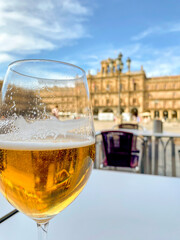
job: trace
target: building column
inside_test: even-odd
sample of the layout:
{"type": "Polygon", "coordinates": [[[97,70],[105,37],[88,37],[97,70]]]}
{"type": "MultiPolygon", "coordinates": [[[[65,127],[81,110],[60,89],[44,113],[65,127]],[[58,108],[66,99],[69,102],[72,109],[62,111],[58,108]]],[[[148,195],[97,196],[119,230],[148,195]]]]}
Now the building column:
{"type": "Polygon", "coordinates": [[[151,119],[154,119],[154,110],[152,110],[150,111],[151,117],[151,119]]]}
{"type": "Polygon", "coordinates": [[[162,121],[163,117],[163,110],[159,110],[159,117],[162,121]]]}
{"type": "Polygon", "coordinates": [[[168,119],[171,120],[172,120],[172,110],[169,110],[168,113],[168,119]]]}
{"type": "Polygon", "coordinates": [[[128,74],[128,87],[127,91],[128,89],[127,98],[127,110],[130,114],[130,74],[128,74]]]}
{"type": "Polygon", "coordinates": [[[177,120],[180,120],[180,110],[177,110],[177,120]]]}

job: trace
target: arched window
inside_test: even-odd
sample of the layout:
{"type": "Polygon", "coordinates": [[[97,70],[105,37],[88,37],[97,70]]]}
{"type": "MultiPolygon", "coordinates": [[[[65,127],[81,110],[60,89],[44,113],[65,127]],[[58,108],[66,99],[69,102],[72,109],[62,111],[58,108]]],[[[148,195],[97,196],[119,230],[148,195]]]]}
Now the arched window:
{"type": "Polygon", "coordinates": [[[136,104],[137,103],[137,99],[135,98],[133,98],[133,104],[136,104]]]}
{"type": "Polygon", "coordinates": [[[94,105],[97,106],[99,102],[96,98],[94,101],[94,105]]]}
{"type": "Polygon", "coordinates": [[[110,100],[108,99],[106,99],[106,105],[109,105],[110,104],[110,100]]]}
{"type": "Polygon", "coordinates": [[[94,92],[98,92],[98,86],[96,85],[94,85],[94,92]]]}
{"type": "Polygon", "coordinates": [[[110,91],[110,84],[107,84],[106,86],[106,90],[109,91],[110,91]]]}

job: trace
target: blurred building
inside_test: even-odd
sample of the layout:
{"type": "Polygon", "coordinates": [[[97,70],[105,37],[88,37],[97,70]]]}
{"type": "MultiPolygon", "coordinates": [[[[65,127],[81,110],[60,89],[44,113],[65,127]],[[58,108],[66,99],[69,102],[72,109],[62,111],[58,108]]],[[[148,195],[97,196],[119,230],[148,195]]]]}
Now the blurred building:
{"type": "Polygon", "coordinates": [[[131,61],[128,57],[127,62],[127,70],[125,73],[123,70],[122,55],[120,53],[117,59],[109,59],[101,61],[101,70],[95,75],[91,75],[89,72],[87,76],[90,91],[94,115],[103,112],[112,112],[117,115],[123,112],[130,113],[135,116],[139,115],[139,117],[143,113],[150,113],[151,118],[170,119],[180,119],[180,75],[176,76],[168,76],[156,77],[148,78],[142,66],[140,70],[135,72],[131,72],[131,61]]]}
{"type": "MultiPolygon", "coordinates": [[[[32,119],[36,117],[41,117],[47,114],[53,115],[52,110],[57,107],[59,117],[72,117],[72,114],[74,114],[74,117],[78,117],[78,114],[82,114],[86,111],[86,107],[88,106],[86,93],[86,89],[84,85],[83,81],[78,82],[73,86],[52,86],[40,89],[32,90],[34,89],[29,89],[13,85],[8,87],[5,102],[4,104],[0,106],[0,116],[6,116],[7,110],[8,107],[8,114],[12,114],[16,113],[18,115],[22,115],[28,117],[32,119]]],[[[0,81],[0,89],[1,91],[3,81],[0,81]]],[[[1,104],[1,97],[0,102],[1,104]]]]}
{"type": "MultiPolygon", "coordinates": [[[[94,114],[97,115],[102,112],[113,112],[116,116],[123,112],[127,113],[131,113],[131,115],[140,116],[145,113],[149,113],[152,119],[156,117],[161,119],[180,120],[180,75],[174,76],[165,76],[148,78],[142,66],[140,70],[135,72],[131,70],[131,60],[128,58],[126,62],[127,67],[123,67],[122,56],[120,53],[117,59],[109,59],[101,61],[101,69],[96,75],[88,74],[87,76],[93,109],[94,114]]],[[[46,106],[46,111],[50,111],[57,105],[60,113],[65,114],[76,112],[82,113],[85,108],[85,94],[82,86],[79,84],[76,88],[72,87],[61,88],[59,87],[54,87],[50,92],[48,88],[40,92],[41,98],[39,101],[41,105],[43,102],[46,106]],[[84,97],[80,97],[80,95],[84,95],[84,97]]],[[[26,96],[22,93],[20,98],[16,100],[16,104],[20,110],[20,115],[23,110],[21,106],[24,101],[32,103],[32,98],[36,100],[33,95],[29,90],[28,95],[26,90],[26,96]]],[[[34,105],[33,105],[28,108],[34,112],[34,105]]],[[[0,81],[0,90],[2,87],[2,81],[0,81]]]]}

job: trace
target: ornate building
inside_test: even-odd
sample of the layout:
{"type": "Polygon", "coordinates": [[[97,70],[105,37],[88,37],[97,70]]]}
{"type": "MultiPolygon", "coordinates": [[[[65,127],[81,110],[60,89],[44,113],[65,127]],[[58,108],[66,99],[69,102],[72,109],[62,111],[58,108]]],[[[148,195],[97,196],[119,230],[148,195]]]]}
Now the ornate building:
{"type": "Polygon", "coordinates": [[[180,119],[180,75],[176,76],[168,76],[147,78],[142,66],[141,67],[140,71],[134,72],[130,71],[130,65],[131,61],[128,57],[127,62],[128,72],[122,72],[123,69],[122,56],[120,53],[117,59],[108,59],[101,62],[101,70],[95,75],[91,75],[89,72],[87,76],[90,91],[94,114],[98,114],[100,112],[112,112],[116,115],[123,112],[131,113],[133,115],[139,115],[145,112],[149,112],[152,118],[157,117],[161,119],[180,119]]]}
{"type": "MultiPolygon", "coordinates": [[[[5,116],[6,118],[7,109],[8,107],[8,114],[14,114],[25,116],[31,119],[38,117],[46,117],[52,115],[52,110],[56,107],[58,108],[59,118],[65,118],[77,117],[82,114],[87,113],[87,107],[89,103],[86,93],[86,88],[84,84],[83,80],[79,81],[76,81],[74,85],[72,84],[68,86],[60,84],[60,86],[57,85],[52,87],[52,86],[47,87],[40,90],[38,89],[34,90],[12,85],[8,85],[7,94],[4,104],[1,105],[1,97],[0,100],[0,117],[5,116]],[[13,94],[10,93],[9,90],[13,92],[13,94]]],[[[0,89],[1,91],[3,81],[0,81],[0,89]]]]}
{"type": "MultiPolygon", "coordinates": [[[[101,61],[101,70],[95,75],[88,74],[87,76],[94,114],[96,115],[100,112],[113,112],[116,116],[123,112],[130,113],[133,115],[139,115],[145,112],[149,112],[152,119],[156,117],[161,119],[165,118],[177,120],[180,120],[180,75],[176,76],[168,76],[147,78],[142,66],[138,72],[132,72],[130,68],[131,61],[128,57],[127,62],[127,72],[123,72],[122,54],[119,54],[118,59],[109,59],[101,61]]],[[[78,96],[83,93],[84,86],[77,85],[76,88],[71,87],[63,88],[56,87],[53,91],[53,99],[50,92],[51,91],[41,91],[41,101],[46,103],[48,113],[57,105],[61,114],[66,114],[69,112],[78,112],[80,114],[87,109],[84,106],[84,102],[83,98],[78,96]]],[[[19,107],[19,112],[23,111],[20,106],[23,100],[27,101],[22,94],[22,98],[15,100],[19,107]]],[[[2,86],[2,81],[0,81],[0,90],[2,86]]],[[[29,98],[33,97],[29,91],[29,98]]],[[[34,109],[32,104],[31,108],[34,109]]]]}

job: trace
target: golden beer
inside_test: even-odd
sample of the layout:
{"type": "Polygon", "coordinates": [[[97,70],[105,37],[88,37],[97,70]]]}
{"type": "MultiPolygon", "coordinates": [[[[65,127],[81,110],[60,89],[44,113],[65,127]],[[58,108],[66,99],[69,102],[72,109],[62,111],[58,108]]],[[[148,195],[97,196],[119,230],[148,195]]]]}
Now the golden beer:
{"type": "Polygon", "coordinates": [[[95,145],[92,139],[84,142],[59,143],[53,144],[44,143],[44,144],[34,142],[33,144],[27,143],[0,143],[1,148],[0,151],[0,187],[1,191],[11,204],[24,213],[37,221],[41,222],[46,219],[50,219],[70,204],[78,195],[82,190],[86,183],[91,172],[95,155],[95,145]]]}

